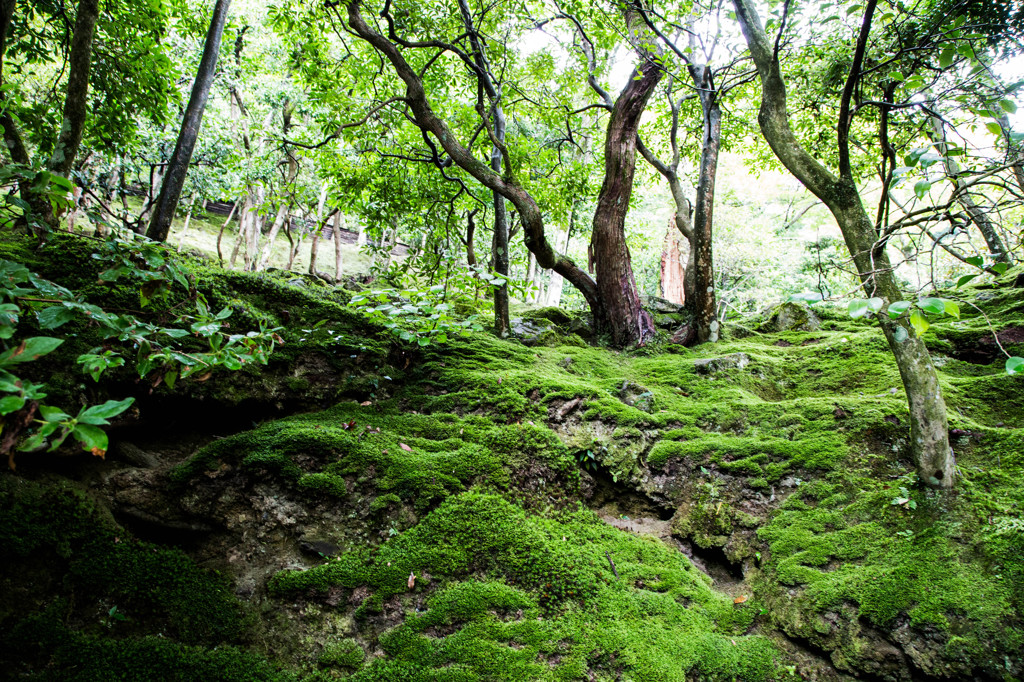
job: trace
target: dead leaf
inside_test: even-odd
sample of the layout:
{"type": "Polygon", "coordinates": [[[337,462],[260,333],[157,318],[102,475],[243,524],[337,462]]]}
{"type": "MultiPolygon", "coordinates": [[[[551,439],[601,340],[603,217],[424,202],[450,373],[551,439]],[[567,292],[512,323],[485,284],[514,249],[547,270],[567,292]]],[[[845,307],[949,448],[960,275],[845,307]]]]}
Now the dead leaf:
{"type": "Polygon", "coordinates": [[[372,405],[372,401],[368,400],[361,403],[360,402],[360,406],[364,406],[363,407],[372,405]]]}
{"type": "Polygon", "coordinates": [[[200,382],[204,382],[208,380],[212,375],[212,371],[207,371],[195,377],[195,381],[200,382]]]}
{"type": "Polygon", "coordinates": [[[741,604],[747,601],[748,599],[747,595],[740,595],[734,599],[734,604],[741,604]]]}
{"type": "Polygon", "coordinates": [[[100,459],[105,459],[105,454],[106,450],[97,447],[93,447],[90,451],[93,455],[102,458],[100,459]]]}
{"type": "Polygon", "coordinates": [[[412,452],[412,448],[406,444],[404,443],[400,443],[400,448],[407,452],[412,452]]]}
{"type": "Polygon", "coordinates": [[[416,577],[414,573],[410,573],[410,575],[408,581],[408,585],[409,589],[414,589],[415,585],[416,577]]]}
{"type": "Polygon", "coordinates": [[[503,380],[503,378],[499,377],[498,379],[498,383],[499,385],[502,384],[503,380]]]}

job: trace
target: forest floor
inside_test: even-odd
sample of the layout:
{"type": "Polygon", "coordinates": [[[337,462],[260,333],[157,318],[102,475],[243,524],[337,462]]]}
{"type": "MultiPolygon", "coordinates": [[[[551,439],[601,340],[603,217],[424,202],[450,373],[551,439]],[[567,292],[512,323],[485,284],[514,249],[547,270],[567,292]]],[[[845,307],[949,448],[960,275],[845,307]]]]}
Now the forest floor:
{"type": "MultiPolygon", "coordinates": [[[[71,404],[133,394],[138,403],[110,430],[111,448],[105,460],[67,450],[18,456],[18,470],[0,475],[0,677],[46,680],[176,679],[271,680],[818,680],[1018,679],[1024,676],[1024,393],[1020,377],[1006,376],[995,341],[1019,355],[1024,347],[1024,289],[1012,286],[1019,269],[961,291],[963,320],[935,323],[928,334],[947,402],[959,477],[955,491],[942,493],[920,487],[907,458],[907,408],[898,374],[878,328],[828,309],[788,325],[775,315],[728,328],[725,342],[683,349],[662,338],[645,348],[620,353],[593,344],[582,321],[554,308],[519,313],[547,332],[507,341],[482,332],[423,349],[404,345],[345,306],[349,293],[290,273],[230,273],[193,261],[192,274],[214,309],[230,304],[239,332],[262,320],[281,327],[285,343],[266,365],[165,387],[136,382],[127,369],[87,388],[73,363],[89,337],[71,338],[44,371],[53,399],[71,404]]],[[[135,296],[128,285],[102,285],[74,239],[62,238],[39,250],[7,242],[0,254],[107,305],[135,296]]]]}

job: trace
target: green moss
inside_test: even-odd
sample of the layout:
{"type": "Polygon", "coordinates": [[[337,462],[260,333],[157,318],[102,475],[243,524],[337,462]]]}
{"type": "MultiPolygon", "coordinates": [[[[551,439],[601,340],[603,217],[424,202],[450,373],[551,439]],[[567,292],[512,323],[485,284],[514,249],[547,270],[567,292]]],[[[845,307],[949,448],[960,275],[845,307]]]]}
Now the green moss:
{"type": "Polygon", "coordinates": [[[490,680],[575,679],[594,669],[609,675],[620,669],[636,679],[682,680],[693,674],[705,674],[711,679],[766,679],[774,673],[775,651],[765,638],[743,635],[757,610],[733,605],[732,600],[715,592],[684,556],[653,539],[630,536],[608,526],[586,511],[566,512],[551,518],[529,514],[498,496],[471,491],[449,498],[416,526],[381,546],[377,552],[349,554],[309,570],[278,573],[270,582],[271,593],[283,595],[367,585],[374,591],[369,610],[391,595],[407,594],[410,572],[418,577],[413,591],[429,593],[426,613],[407,615],[402,624],[382,635],[380,643],[387,656],[373,660],[355,679],[447,679],[490,680]],[[608,556],[615,562],[618,578],[611,571],[608,556]]]}
{"type": "Polygon", "coordinates": [[[356,641],[349,639],[338,640],[340,641],[327,642],[317,661],[323,666],[355,669],[361,666],[365,658],[365,652],[356,641]]]}

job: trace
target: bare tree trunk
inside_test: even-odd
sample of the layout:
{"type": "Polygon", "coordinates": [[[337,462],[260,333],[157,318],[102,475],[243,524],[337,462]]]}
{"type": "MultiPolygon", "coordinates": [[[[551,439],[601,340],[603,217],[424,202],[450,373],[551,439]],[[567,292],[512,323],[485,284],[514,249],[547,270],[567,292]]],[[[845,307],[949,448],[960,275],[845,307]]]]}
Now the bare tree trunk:
{"type": "Polygon", "coordinates": [[[662,76],[662,70],[652,61],[643,63],[634,70],[628,83],[615,102],[608,125],[605,146],[605,177],[598,199],[593,224],[591,243],[600,302],[594,316],[597,331],[610,334],[613,345],[622,347],[635,343],[642,344],[655,333],[652,317],[641,306],[631,265],[631,258],[625,239],[625,219],[633,187],[637,146],[637,134],[641,118],[650,97],[662,76]]]}
{"type": "Polygon", "coordinates": [[[193,211],[196,199],[195,195],[193,195],[188,208],[185,222],[179,237],[179,241],[176,252],[181,253],[184,245],[184,237],[186,234],[190,225],[193,215],[193,211]]]}
{"type": "Polygon", "coordinates": [[[333,236],[335,255],[335,283],[337,284],[341,282],[343,274],[342,261],[342,252],[341,243],[342,239],[341,216],[340,212],[335,212],[333,224],[333,236]]]}
{"type": "Polygon", "coordinates": [[[671,302],[681,304],[685,303],[685,294],[684,285],[685,273],[681,260],[682,256],[679,247],[679,236],[673,225],[674,221],[670,219],[665,238],[661,261],[661,275],[660,280],[662,297],[671,302]]]}
{"type": "Polygon", "coordinates": [[[318,223],[311,240],[310,257],[308,272],[311,274],[316,274],[316,264],[317,260],[319,243],[322,232],[326,224],[326,219],[323,223],[318,223]]]}
{"type": "Polygon", "coordinates": [[[472,268],[477,265],[477,259],[474,242],[476,226],[474,217],[478,209],[474,209],[467,214],[467,225],[465,242],[467,253],[467,265],[472,268]]]}
{"type": "Polygon", "coordinates": [[[239,205],[243,202],[240,200],[236,200],[233,204],[231,209],[218,234],[217,243],[218,262],[223,268],[222,240],[224,232],[226,228],[235,214],[239,205]]]}
{"type": "Polygon", "coordinates": [[[177,140],[165,177],[158,201],[146,233],[149,238],[158,241],[166,241],[181,193],[197,139],[209,93],[214,79],[223,31],[226,21],[230,0],[217,0],[214,7],[210,25],[205,41],[203,53],[177,140]]]}
{"type": "MultiPolygon", "coordinates": [[[[876,0],[868,0],[858,44],[841,104],[839,136],[840,177],[835,176],[810,155],[798,142],[789,125],[786,100],[786,90],[779,63],[751,0],[734,0],[737,16],[759,73],[762,85],[762,98],[759,116],[761,130],[776,156],[799,181],[827,205],[839,225],[859,273],[866,296],[881,296],[888,304],[902,298],[883,243],[879,245],[873,222],[867,214],[852,178],[849,157],[849,103],[859,75],[876,0]]],[[[949,444],[946,410],[936,372],[924,343],[905,322],[891,319],[884,309],[876,315],[896,362],[909,403],[911,427],[910,449],[919,476],[924,483],[937,487],[953,487],[955,464],[949,444]]]]}
{"type": "Polygon", "coordinates": [[[288,216],[291,205],[284,200],[279,207],[273,223],[265,241],[264,248],[261,256],[257,262],[255,270],[265,270],[269,265],[274,244],[281,228],[284,224],[288,216]]]}
{"type": "Polygon", "coordinates": [[[247,193],[244,198],[239,216],[239,224],[238,233],[228,266],[234,269],[236,261],[241,249],[242,245],[246,243],[250,222],[255,218],[253,210],[253,200],[252,195],[247,193]]]}
{"type": "Polygon", "coordinates": [[[717,316],[713,262],[712,237],[714,192],[721,137],[721,111],[717,98],[718,94],[711,82],[711,72],[708,66],[691,66],[690,70],[701,101],[704,118],[699,180],[696,192],[691,247],[693,265],[690,269],[694,283],[691,309],[694,314],[694,324],[698,343],[719,341],[720,327],[717,316]]]}

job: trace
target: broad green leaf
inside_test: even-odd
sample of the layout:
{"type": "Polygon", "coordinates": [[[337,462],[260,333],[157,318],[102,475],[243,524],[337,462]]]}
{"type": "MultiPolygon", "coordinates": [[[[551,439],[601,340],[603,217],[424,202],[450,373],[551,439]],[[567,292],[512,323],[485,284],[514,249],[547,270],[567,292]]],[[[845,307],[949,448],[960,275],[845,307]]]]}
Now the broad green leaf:
{"type": "Polygon", "coordinates": [[[972,256],[965,259],[967,263],[976,267],[981,267],[984,263],[984,259],[980,256],[972,256]]]}
{"type": "Polygon", "coordinates": [[[54,305],[41,310],[36,314],[42,329],[51,329],[56,328],[74,319],[75,313],[70,309],[66,307],[58,305],[54,305]]]}
{"type": "Polygon", "coordinates": [[[879,297],[874,297],[867,300],[868,307],[871,313],[878,313],[882,308],[884,304],[884,300],[879,297]]]}
{"type": "Polygon", "coordinates": [[[986,127],[989,132],[995,135],[1002,135],[1002,129],[998,122],[986,122],[986,127]]]}
{"type": "Polygon", "coordinates": [[[930,325],[924,314],[919,310],[916,309],[911,312],[910,319],[911,324],[913,327],[917,336],[920,337],[926,332],[930,325]]]}
{"type": "Polygon", "coordinates": [[[24,405],[26,401],[23,396],[7,396],[0,399],[0,415],[6,415],[21,409],[24,405]]]}
{"type": "Polygon", "coordinates": [[[947,68],[952,65],[955,55],[955,51],[953,46],[947,45],[941,50],[939,57],[939,63],[941,68],[947,68]]]}
{"type": "Polygon", "coordinates": [[[914,186],[914,191],[916,196],[921,199],[928,193],[931,187],[932,183],[927,180],[919,180],[914,186]]]}
{"type": "Polygon", "coordinates": [[[911,307],[912,303],[908,301],[896,301],[889,305],[888,310],[889,317],[893,319],[897,319],[911,307]]]}
{"type": "Polygon", "coordinates": [[[928,297],[924,298],[920,298],[918,303],[919,307],[926,312],[935,315],[942,315],[945,310],[945,306],[943,300],[939,298],[933,298],[928,297]]]}
{"type": "Polygon", "coordinates": [[[848,311],[851,318],[858,318],[866,316],[869,312],[869,302],[866,300],[857,299],[849,302],[848,311]]]}
{"type": "Polygon", "coordinates": [[[1012,100],[1008,99],[1003,99],[999,101],[999,105],[1003,111],[1009,114],[1013,114],[1017,112],[1017,107],[1016,103],[1012,100]]]}
{"type": "Polygon", "coordinates": [[[97,425],[106,425],[108,419],[121,413],[125,410],[134,402],[134,398],[130,397],[120,401],[111,400],[99,405],[92,406],[84,411],[77,419],[83,423],[97,425]]]}
{"type": "Polygon", "coordinates": [[[34,360],[53,351],[63,343],[63,340],[51,337],[32,337],[24,341],[18,346],[3,353],[0,357],[0,365],[26,362],[34,360]]]}
{"type": "Polygon", "coordinates": [[[1024,373],[1024,358],[1015,356],[1008,358],[1005,364],[1006,374],[1013,375],[1024,373]]]}
{"type": "Polygon", "coordinates": [[[899,343],[906,341],[908,337],[908,333],[906,329],[902,326],[897,326],[894,332],[894,336],[895,340],[899,343]]]}
{"type": "Polygon", "coordinates": [[[979,274],[969,274],[971,275],[966,275],[959,278],[956,283],[956,287],[958,288],[971,281],[979,276],[979,274]]]}
{"type": "Polygon", "coordinates": [[[108,439],[106,433],[101,429],[96,426],[88,424],[77,424],[71,434],[82,443],[84,449],[90,451],[94,454],[101,457],[105,455],[108,444],[108,439]]]}
{"type": "Polygon", "coordinates": [[[70,416],[58,408],[52,406],[42,405],[39,407],[39,411],[46,422],[57,422],[70,419],[70,416]]]}
{"type": "Polygon", "coordinates": [[[943,299],[944,309],[945,315],[953,317],[959,319],[960,315],[958,304],[954,301],[946,299],[943,299]]]}
{"type": "Polygon", "coordinates": [[[994,263],[990,268],[999,275],[1004,274],[1009,267],[1009,263],[994,263]]]}

